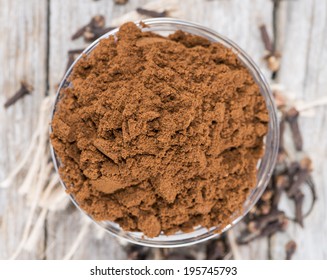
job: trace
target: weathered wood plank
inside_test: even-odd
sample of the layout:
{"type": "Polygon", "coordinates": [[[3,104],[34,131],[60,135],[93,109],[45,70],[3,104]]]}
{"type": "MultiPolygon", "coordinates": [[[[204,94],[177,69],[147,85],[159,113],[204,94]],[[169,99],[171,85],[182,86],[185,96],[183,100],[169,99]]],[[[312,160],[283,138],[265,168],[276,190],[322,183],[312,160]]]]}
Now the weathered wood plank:
{"type": "MultiPolygon", "coordinates": [[[[0,44],[0,63],[1,67],[0,86],[0,182],[12,170],[30,143],[32,134],[36,126],[37,118],[34,117],[46,92],[46,49],[47,27],[47,1],[32,0],[28,1],[20,0],[0,0],[0,33],[1,37],[0,44]],[[18,90],[22,79],[26,80],[33,85],[35,89],[33,93],[6,110],[3,107],[4,101],[18,90]]],[[[0,259],[7,259],[13,254],[21,239],[27,215],[27,201],[17,193],[19,185],[22,181],[22,177],[18,177],[8,189],[0,189],[0,259]]],[[[23,259],[32,259],[39,258],[43,250],[43,238],[41,238],[37,247],[32,253],[23,252],[18,258],[23,259]]]]}
{"type": "MultiPolygon", "coordinates": [[[[303,0],[299,1],[291,1],[283,4],[282,8],[286,16],[283,36],[281,44],[283,57],[278,81],[290,91],[289,97],[303,100],[304,102],[308,102],[319,99],[326,96],[327,92],[327,68],[326,64],[327,58],[327,1],[315,1],[303,0]]],[[[299,259],[327,259],[327,241],[325,237],[327,232],[326,210],[327,200],[327,194],[325,190],[327,182],[327,167],[325,163],[327,154],[327,147],[326,143],[327,131],[327,114],[326,107],[319,107],[315,108],[313,114],[303,114],[300,119],[304,141],[304,149],[312,158],[314,166],[313,177],[317,186],[318,200],[312,213],[309,218],[305,220],[303,229],[297,225],[290,224],[286,236],[295,240],[298,244],[298,248],[294,258],[299,259]]],[[[280,245],[286,242],[284,235],[278,235],[274,241],[275,245],[274,256],[277,258],[284,258],[284,252],[280,245]]],[[[309,207],[310,201],[305,201],[306,210],[309,207]]]]}

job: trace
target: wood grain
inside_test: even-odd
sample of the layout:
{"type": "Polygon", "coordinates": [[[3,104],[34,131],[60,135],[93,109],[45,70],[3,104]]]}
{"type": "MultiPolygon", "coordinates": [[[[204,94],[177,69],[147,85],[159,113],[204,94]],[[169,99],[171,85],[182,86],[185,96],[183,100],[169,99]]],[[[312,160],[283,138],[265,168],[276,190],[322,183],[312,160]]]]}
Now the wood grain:
{"type": "MultiPolygon", "coordinates": [[[[283,58],[279,77],[278,81],[288,89],[290,98],[297,98],[307,102],[319,99],[326,96],[327,90],[327,1],[303,1],[290,1],[282,5],[285,25],[283,29],[281,47],[283,58]]],[[[288,239],[292,238],[299,244],[294,259],[327,259],[327,242],[326,238],[327,228],[326,210],[327,200],[327,194],[325,188],[327,184],[327,167],[326,163],[327,153],[326,136],[327,138],[327,112],[325,107],[315,107],[313,114],[306,116],[304,113],[299,120],[304,136],[304,149],[312,158],[314,166],[313,177],[317,186],[318,200],[312,214],[304,222],[304,229],[290,222],[286,235],[278,235],[274,241],[274,258],[285,258],[282,246],[288,239]]],[[[305,201],[306,208],[308,209],[309,201],[305,201]]],[[[306,197],[310,198],[310,193],[306,197]]]]}
{"type": "MultiPolygon", "coordinates": [[[[1,67],[0,86],[0,182],[9,173],[26,149],[31,140],[31,136],[36,126],[37,118],[34,117],[46,92],[47,14],[47,2],[35,0],[26,1],[22,0],[9,1],[1,0],[0,5],[0,37],[0,63],[1,67]],[[22,78],[34,86],[34,92],[20,100],[13,106],[5,110],[3,106],[6,99],[15,93],[19,89],[19,85],[22,78]]],[[[19,184],[23,177],[18,177],[10,188],[6,190],[0,189],[0,259],[6,259],[14,252],[21,238],[27,215],[28,206],[24,197],[17,194],[19,184]]],[[[39,258],[43,251],[43,238],[41,238],[37,247],[32,253],[23,252],[18,258],[24,259],[32,259],[39,258]]]]}

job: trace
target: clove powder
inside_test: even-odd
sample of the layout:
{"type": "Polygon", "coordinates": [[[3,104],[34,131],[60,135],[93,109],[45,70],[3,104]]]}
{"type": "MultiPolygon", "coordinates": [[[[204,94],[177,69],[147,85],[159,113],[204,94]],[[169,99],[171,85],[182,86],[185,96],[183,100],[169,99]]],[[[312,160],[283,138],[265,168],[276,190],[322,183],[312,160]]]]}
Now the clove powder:
{"type": "Polygon", "coordinates": [[[257,162],[263,154],[263,138],[267,131],[268,115],[265,103],[258,86],[249,72],[231,50],[218,43],[213,43],[204,38],[178,31],[166,38],[152,32],[142,32],[134,23],[125,23],[117,34],[101,41],[91,53],[78,61],[69,78],[71,86],[62,89],[52,122],[51,142],[61,163],[59,170],[68,192],[72,194],[80,206],[96,220],[107,220],[117,222],[125,231],[140,231],[150,238],[162,233],[168,235],[180,230],[188,232],[198,225],[209,227],[229,224],[231,215],[240,211],[247,196],[256,184],[257,162]]]}

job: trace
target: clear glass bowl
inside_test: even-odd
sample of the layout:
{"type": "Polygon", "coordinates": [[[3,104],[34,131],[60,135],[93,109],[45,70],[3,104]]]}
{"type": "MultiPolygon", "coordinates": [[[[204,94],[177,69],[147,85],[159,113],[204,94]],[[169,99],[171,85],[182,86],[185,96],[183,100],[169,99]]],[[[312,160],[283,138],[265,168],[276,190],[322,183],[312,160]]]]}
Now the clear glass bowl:
{"type": "MultiPolygon", "coordinates": [[[[140,232],[127,232],[121,229],[118,224],[108,221],[95,221],[79,207],[72,194],[71,199],[78,208],[92,219],[96,223],[112,234],[133,243],[146,246],[157,247],[176,247],[190,245],[204,241],[219,235],[226,231],[236,224],[246,215],[259,199],[266,187],[269,181],[273,171],[277,155],[279,138],[279,131],[276,110],[270,89],[268,83],[259,69],[249,56],[239,47],[232,41],[210,29],[187,21],[169,18],[157,18],[142,21],[148,26],[144,28],[139,22],[136,23],[142,30],[154,32],[165,36],[178,30],[201,36],[214,42],[218,42],[233,50],[251,73],[259,86],[266,103],[270,119],[268,127],[268,132],[265,138],[265,152],[263,158],[258,162],[257,184],[248,197],[244,204],[243,213],[234,213],[231,218],[232,222],[227,226],[223,227],[218,225],[209,229],[201,227],[196,227],[193,232],[186,233],[180,232],[170,236],[163,235],[153,238],[149,238],[145,236],[140,232]]],[[[68,78],[76,62],[80,59],[82,55],[80,55],[69,69],[62,80],[58,90],[51,118],[52,119],[59,97],[60,90],[69,85],[68,78]]],[[[100,40],[116,33],[118,28],[109,32],[94,42],[84,50],[83,54],[88,54],[96,47],[100,40]]],[[[51,145],[51,152],[56,170],[61,165],[51,145]]],[[[66,187],[64,183],[61,179],[61,183],[65,189],[66,187]]]]}

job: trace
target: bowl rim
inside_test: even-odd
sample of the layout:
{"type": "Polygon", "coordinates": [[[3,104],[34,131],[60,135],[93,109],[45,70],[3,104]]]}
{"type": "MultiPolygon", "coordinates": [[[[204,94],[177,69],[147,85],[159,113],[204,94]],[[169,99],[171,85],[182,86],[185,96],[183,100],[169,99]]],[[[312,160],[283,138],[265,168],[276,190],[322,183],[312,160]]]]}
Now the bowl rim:
{"type": "MultiPolygon", "coordinates": [[[[120,228],[116,223],[108,221],[96,221],[86,212],[82,209],[70,193],[69,196],[75,206],[95,223],[111,234],[132,243],[139,245],[152,247],[167,248],[187,246],[202,242],[218,236],[235,226],[238,222],[242,220],[258,201],[265,189],[273,172],[277,157],[279,142],[279,123],[277,117],[277,111],[268,82],[259,68],[244,50],[231,40],[211,29],[190,21],[172,18],[154,18],[133,22],[143,31],[155,31],[156,25],[160,31],[171,31],[190,29],[197,29],[196,33],[186,32],[208,38],[209,40],[215,38],[215,42],[221,43],[232,50],[245,65],[260,88],[260,91],[264,98],[269,113],[268,132],[266,136],[265,152],[260,161],[260,165],[257,176],[258,180],[256,185],[248,196],[246,200],[249,204],[240,216],[235,213],[231,216],[232,222],[218,231],[218,226],[209,229],[201,228],[202,234],[185,238],[170,239],[177,234],[169,236],[163,235],[153,238],[149,238],[138,232],[127,232],[120,228]],[[163,30],[161,25],[165,25],[170,28],[163,30]],[[171,29],[173,25],[181,28],[174,30],[171,29]],[[197,33],[205,33],[206,36],[201,35],[197,33]],[[251,196],[253,198],[250,202],[248,201],[251,196]],[[266,154],[269,147],[270,153],[266,154]],[[263,163],[264,169],[260,168],[263,163]],[[233,215],[236,216],[233,220],[233,215]]],[[[117,33],[119,26],[102,36],[89,45],[76,59],[68,69],[62,79],[56,93],[50,117],[49,133],[52,134],[52,121],[56,110],[56,106],[59,100],[61,90],[65,87],[67,80],[75,65],[84,55],[89,53],[98,45],[99,41],[117,33]]],[[[65,183],[63,182],[59,173],[60,162],[50,141],[50,150],[53,162],[61,184],[64,189],[67,190],[65,183]]],[[[180,235],[188,235],[196,232],[196,230],[190,233],[183,233],[180,235]]]]}

